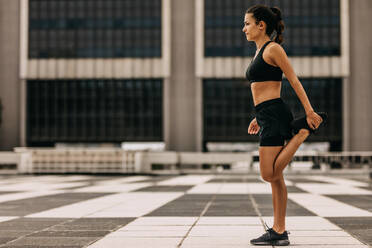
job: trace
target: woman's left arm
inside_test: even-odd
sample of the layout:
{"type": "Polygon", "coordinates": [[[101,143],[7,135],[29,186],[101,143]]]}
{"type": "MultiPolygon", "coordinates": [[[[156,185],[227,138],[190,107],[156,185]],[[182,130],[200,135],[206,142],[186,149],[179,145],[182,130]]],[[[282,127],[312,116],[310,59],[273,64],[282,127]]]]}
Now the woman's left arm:
{"type": "Polygon", "coordinates": [[[269,50],[269,54],[270,58],[274,61],[276,65],[280,67],[283,72],[288,80],[292,88],[293,88],[302,104],[305,110],[307,116],[311,119],[310,123],[313,128],[317,128],[321,121],[321,117],[315,113],[311,105],[307,95],[303,87],[294,71],[294,70],[283,48],[278,44],[271,46],[269,50]]]}
{"type": "Polygon", "coordinates": [[[310,112],[314,111],[312,107],[305,91],[296,74],[295,73],[293,68],[283,48],[278,44],[271,46],[269,50],[270,57],[275,63],[282,70],[289,82],[292,88],[293,88],[301,102],[305,110],[306,114],[310,113],[310,112]]]}

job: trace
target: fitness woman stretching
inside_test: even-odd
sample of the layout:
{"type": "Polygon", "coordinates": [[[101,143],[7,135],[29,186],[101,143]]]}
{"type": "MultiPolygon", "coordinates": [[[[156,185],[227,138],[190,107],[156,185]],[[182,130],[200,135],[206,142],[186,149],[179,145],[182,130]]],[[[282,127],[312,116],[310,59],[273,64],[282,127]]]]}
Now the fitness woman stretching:
{"type": "Polygon", "coordinates": [[[246,76],[250,83],[256,115],[248,127],[248,134],[259,134],[260,138],[259,156],[261,177],[266,181],[271,183],[274,214],[274,223],[272,228],[268,228],[265,234],[258,238],[250,240],[252,245],[289,245],[288,233],[285,229],[285,220],[287,200],[287,191],[282,172],[286,166],[291,160],[299,147],[306,139],[328,116],[324,113],[317,113],[313,110],[305,91],[295,73],[281,44],[283,40],[282,34],[284,26],[279,8],[270,8],[264,5],[255,5],[247,10],[244,19],[244,32],[248,41],[254,41],[257,48],[256,54],[247,69],[246,76]],[[280,97],[282,75],[283,71],[306,111],[306,117],[294,120],[290,110],[280,97]],[[270,38],[275,29],[276,35],[273,42],[270,38]]]}

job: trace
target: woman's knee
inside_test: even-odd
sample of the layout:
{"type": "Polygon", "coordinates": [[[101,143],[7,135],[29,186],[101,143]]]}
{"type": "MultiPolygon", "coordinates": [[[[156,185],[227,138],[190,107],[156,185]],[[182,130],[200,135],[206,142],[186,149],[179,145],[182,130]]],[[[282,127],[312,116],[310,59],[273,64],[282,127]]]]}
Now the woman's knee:
{"type": "Polygon", "coordinates": [[[268,173],[262,173],[261,176],[264,181],[268,182],[272,182],[273,178],[273,174],[271,173],[272,174],[268,173]]]}

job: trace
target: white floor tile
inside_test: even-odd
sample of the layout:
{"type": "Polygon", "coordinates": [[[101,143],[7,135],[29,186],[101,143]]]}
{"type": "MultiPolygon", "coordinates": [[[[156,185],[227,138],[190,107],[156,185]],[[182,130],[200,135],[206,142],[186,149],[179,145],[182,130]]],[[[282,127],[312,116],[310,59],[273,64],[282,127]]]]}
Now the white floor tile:
{"type": "Polygon", "coordinates": [[[290,230],[290,237],[350,237],[350,236],[347,232],[340,230],[324,230],[320,231],[314,230],[307,231],[301,230],[290,230]]]}
{"type": "Polygon", "coordinates": [[[292,200],[298,204],[311,211],[319,216],[326,217],[331,217],[364,216],[372,216],[372,213],[362,209],[358,208],[352,206],[330,198],[324,196],[305,193],[289,193],[288,198],[292,200]]]}
{"type": "Polygon", "coordinates": [[[79,187],[87,185],[87,183],[80,182],[70,183],[62,183],[42,182],[27,182],[23,183],[20,183],[5,185],[0,186],[0,191],[40,191],[55,190],[73,187],[79,187]]]}
{"type": "Polygon", "coordinates": [[[86,187],[74,190],[71,192],[128,192],[136,190],[142,188],[147,187],[153,185],[150,183],[133,183],[129,184],[102,184],[94,186],[86,187]]]}
{"type": "Polygon", "coordinates": [[[107,237],[145,237],[143,238],[154,237],[160,238],[169,237],[178,237],[182,238],[186,235],[188,230],[174,230],[158,231],[150,230],[152,231],[140,230],[133,230],[129,231],[116,231],[106,236],[107,237]]]}
{"type": "Polygon", "coordinates": [[[298,237],[294,236],[293,238],[291,235],[290,240],[291,244],[294,245],[332,245],[330,244],[337,245],[363,245],[361,242],[351,236],[347,237],[298,237]]]}
{"type": "Polygon", "coordinates": [[[152,193],[146,192],[140,192],[136,193],[129,193],[131,200],[120,203],[113,206],[100,210],[85,216],[89,218],[104,217],[137,217],[145,215],[175,199],[183,195],[183,193],[162,193],[156,192],[152,193]]]}
{"type": "Polygon", "coordinates": [[[211,179],[215,177],[214,176],[206,175],[188,175],[186,176],[181,176],[173,178],[159,182],[157,185],[196,185],[205,183],[211,179]]]}
{"type": "Polygon", "coordinates": [[[181,193],[149,193],[140,192],[136,193],[125,193],[110,195],[76,203],[45,211],[29,215],[25,217],[42,217],[68,218],[97,217],[137,217],[146,214],[171,201],[184,194],[181,193]]]}
{"type": "Polygon", "coordinates": [[[272,193],[271,186],[269,183],[248,183],[248,189],[250,194],[270,194],[272,193]]]}
{"type": "Polygon", "coordinates": [[[326,184],[322,183],[297,183],[296,185],[297,187],[306,191],[314,194],[331,195],[338,195],[342,194],[343,195],[347,194],[354,195],[372,195],[372,191],[367,190],[354,187],[346,185],[326,184]]]}
{"type": "MultiPolygon", "coordinates": [[[[318,216],[287,216],[285,220],[286,220],[286,230],[292,231],[295,230],[314,230],[318,231],[325,230],[341,230],[338,226],[323,218],[318,216]]],[[[273,218],[272,216],[270,217],[263,217],[263,220],[271,227],[273,224],[273,218]]]]}
{"type": "Polygon", "coordinates": [[[146,238],[139,238],[117,237],[104,237],[104,238],[87,247],[90,248],[127,248],[125,247],[132,248],[169,248],[176,248],[178,244],[183,238],[156,238],[152,237],[146,238]]]}
{"type": "Polygon", "coordinates": [[[27,199],[37,197],[50,195],[59,194],[66,192],[67,191],[59,190],[55,190],[51,191],[39,191],[23,192],[17,193],[1,194],[0,197],[0,203],[3,202],[18,200],[27,199]]]}
{"type": "MultiPolygon", "coordinates": [[[[300,248],[368,248],[368,246],[366,245],[355,245],[357,244],[349,245],[337,245],[333,244],[329,245],[325,244],[315,245],[317,244],[313,244],[311,245],[296,245],[300,248]]],[[[292,243],[291,244],[292,246],[292,243]]]]}
{"type": "Polygon", "coordinates": [[[358,181],[349,179],[338,178],[326,176],[317,175],[319,176],[309,176],[306,178],[313,180],[322,181],[327,183],[331,183],[346,186],[365,187],[369,186],[368,185],[368,183],[358,181]]]}
{"type": "Polygon", "coordinates": [[[228,226],[210,226],[196,225],[198,226],[194,226],[189,234],[190,237],[243,237],[248,235],[254,237],[262,235],[265,232],[262,226],[228,226]]]}
{"type": "Polygon", "coordinates": [[[130,177],[121,178],[117,179],[112,179],[103,181],[99,181],[98,180],[97,185],[106,185],[119,184],[130,183],[144,180],[151,179],[151,177],[147,176],[132,176],[130,177]]]}
{"type": "Polygon", "coordinates": [[[146,225],[159,226],[159,225],[166,226],[174,225],[179,226],[191,226],[196,221],[198,217],[169,217],[163,216],[165,217],[142,217],[138,218],[132,222],[131,221],[130,225],[133,225],[148,226],[146,225]]]}
{"type": "Polygon", "coordinates": [[[203,184],[194,186],[194,187],[187,191],[188,194],[214,194],[218,193],[220,189],[221,189],[223,184],[221,183],[210,183],[206,184],[203,184]]]}
{"type": "Polygon", "coordinates": [[[205,216],[201,217],[197,223],[197,225],[225,225],[223,226],[230,225],[253,225],[257,226],[258,225],[262,225],[261,221],[260,221],[259,217],[244,217],[246,216],[238,217],[203,217],[205,216]]]}
{"type": "Polygon", "coordinates": [[[132,223],[130,223],[125,226],[117,230],[118,231],[187,231],[190,229],[190,225],[167,225],[169,226],[163,225],[154,226],[152,225],[136,225],[138,224],[132,225],[132,223]]]}
{"type": "Polygon", "coordinates": [[[19,218],[18,216],[0,216],[0,222],[3,222],[19,218]]]}
{"type": "MultiPolygon", "coordinates": [[[[250,247],[250,240],[254,237],[249,235],[244,235],[246,236],[234,237],[187,237],[184,241],[181,247],[184,248],[189,247],[250,247]]],[[[273,246],[268,246],[271,247],[273,246]]]]}

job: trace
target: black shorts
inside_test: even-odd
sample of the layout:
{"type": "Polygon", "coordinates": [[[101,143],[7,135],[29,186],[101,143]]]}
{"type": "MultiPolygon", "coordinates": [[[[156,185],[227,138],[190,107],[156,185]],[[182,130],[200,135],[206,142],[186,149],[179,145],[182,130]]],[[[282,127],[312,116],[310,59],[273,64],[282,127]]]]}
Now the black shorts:
{"type": "Polygon", "coordinates": [[[290,124],[293,119],[292,113],[287,105],[283,101],[281,98],[276,98],[261,103],[255,106],[256,115],[256,119],[260,128],[259,132],[260,142],[260,146],[283,146],[285,141],[290,139],[293,137],[292,133],[292,129],[290,124]]]}

